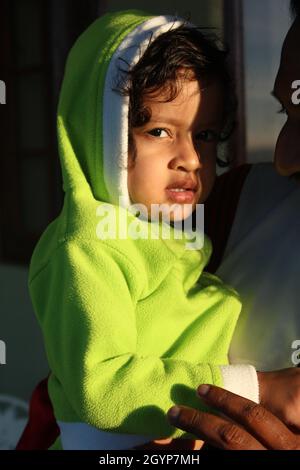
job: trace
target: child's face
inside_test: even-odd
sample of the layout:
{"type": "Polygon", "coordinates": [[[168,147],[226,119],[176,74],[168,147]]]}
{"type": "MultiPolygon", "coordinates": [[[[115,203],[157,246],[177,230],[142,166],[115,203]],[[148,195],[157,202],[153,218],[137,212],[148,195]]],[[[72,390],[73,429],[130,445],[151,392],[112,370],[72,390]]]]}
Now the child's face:
{"type": "Polygon", "coordinates": [[[165,98],[164,93],[158,93],[153,97],[144,100],[144,106],[151,110],[151,120],[141,127],[131,129],[136,149],[136,160],[132,162],[132,151],[129,152],[128,179],[129,194],[133,202],[144,204],[147,208],[149,216],[151,212],[151,204],[166,204],[170,206],[178,203],[182,209],[178,214],[173,213],[169,220],[178,220],[187,218],[195,208],[196,204],[205,201],[209,194],[214,183],[216,172],[217,140],[215,136],[221,132],[223,109],[223,99],[221,87],[217,82],[213,82],[204,90],[197,80],[184,80],[181,92],[172,102],[163,102],[165,98]]]}

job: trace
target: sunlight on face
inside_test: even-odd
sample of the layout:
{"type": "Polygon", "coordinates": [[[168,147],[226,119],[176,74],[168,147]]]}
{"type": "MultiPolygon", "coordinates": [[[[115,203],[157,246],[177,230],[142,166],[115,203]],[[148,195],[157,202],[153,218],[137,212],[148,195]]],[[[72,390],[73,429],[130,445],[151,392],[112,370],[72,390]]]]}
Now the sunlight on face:
{"type": "MultiPolygon", "coordinates": [[[[135,156],[132,148],[129,152],[128,185],[129,192],[132,202],[144,204],[150,215],[151,209],[151,204],[166,204],[170,206],[178,203],[182,209],[183,219],[189,216],[198,203],[204,202],[212,189],[216,174],[216,162],[218,138],[222,126],[223,104],[222,88],[216,81],[203,88],[197,80],[189,80],[185,79],[181,90],[176,99],[170,102],[163,102],[166,98],[164,93],[157,93],[153,96],[147,96],[143,102],[144,106],[150,110],[151,118],[149,122],[142,126],[131,129],[133,139],[135,143],[135,156]]],[[[175,212],[170,220],[179,220],[175,212]]]]}

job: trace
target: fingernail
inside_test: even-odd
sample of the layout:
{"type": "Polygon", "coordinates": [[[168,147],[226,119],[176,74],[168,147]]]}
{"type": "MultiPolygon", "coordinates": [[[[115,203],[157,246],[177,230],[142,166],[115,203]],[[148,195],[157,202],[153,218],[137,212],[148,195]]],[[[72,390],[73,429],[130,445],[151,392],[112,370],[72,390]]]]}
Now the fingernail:
{"type": "Polygon", "coordinates": [[[174,421],[178,418],[180,411],[180,409],[176,406],[173,407],[169,409],[167,414],[169,418],[173,421],[174,421]]]}
{"type": "Polygon", "coordinates": [[[210,389],[210,386],[205,384],[204,384],[200,386],[199,386],[197,390],[197,393],[201,396],[206,396],[210,389]]]}

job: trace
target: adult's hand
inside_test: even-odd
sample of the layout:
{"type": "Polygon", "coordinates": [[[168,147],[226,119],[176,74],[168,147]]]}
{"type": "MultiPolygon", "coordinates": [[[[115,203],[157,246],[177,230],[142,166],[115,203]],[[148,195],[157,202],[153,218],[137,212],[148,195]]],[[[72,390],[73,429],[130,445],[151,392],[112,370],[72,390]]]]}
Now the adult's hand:
{"type": "Polygon", "coordinates": [[[259,405],[251,401],[215,386],[201,385],[197,391],[199,396],[205,403],[223,414],[219,416],[182,406],[177,407],[173,407],[169,410],[167,415],[171,424],[181,429],[191,433],[215,447],[230,450],[266,450],[270,449],[283,450],[300,450],[300,435],[292,432],[283,422],[261,405],[259,405]]]}

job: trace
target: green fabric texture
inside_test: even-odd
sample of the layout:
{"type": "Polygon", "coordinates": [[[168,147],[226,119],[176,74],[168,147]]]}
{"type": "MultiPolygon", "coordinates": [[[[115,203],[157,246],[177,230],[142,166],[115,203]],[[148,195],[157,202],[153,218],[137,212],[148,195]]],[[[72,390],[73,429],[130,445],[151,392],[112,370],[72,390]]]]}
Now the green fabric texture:
{"type": "MultiPolygon", "coordinates": [[[[30,264],[29,287],[34,309],[43,333],[50,369],[49,392],[57,420],[68,422],[85,422],[104,431],[162,437],[182,437],[186,433],[169,425],[165,414],[172,405],[178,404],[201,408],[205,405],[196,397],[195,388],[202,383],[223,385],[219,365],[228,364],[227,352],[240,310],[240,301],[235,291],[227,287],[217,278],[202,272],[211,255],[211,243],[206,237],[203,249],[186,250],[186,240],[177,238],[178,232],[171,227],[170,239],[116,238],[99,239],[95,234],[101,217],[95,215],[98,207],[108,207],[119,217],[126,217],[127,227],[138,219],[125,208],[111,204],[103,172],[103,160],[102,105],[105,74],[111,56],[124,37],[138,25],[151,17],[142,13],[131,11],[106,15],[93,23],[75,43],[68,60],[58,108],[58,135],[65,194],[64,203],[61,213],[48,227],[37,244],[30,264]]],[[[141,228],[147,231],[151,227],[161,228],[160,224],[139,221],[141,228]]]]}
{"type": "Polygon", "coordinates": [[[60,97],[58,109],[58,135],[62,170],[65,191],[72,188],[84,187],[88,183],[92,189],[94,197],[101,201],[111,202],[107,190],[103,176],[103,136],[102,132],[103,122],[102,108],[105,76],[112,56],[118,46],[127,35],[139,24],[152,17],[136,11],[129,11],[120,13],[108,14],[95,21],[78,39],[72,48],[67,61],[60,97]]]}

